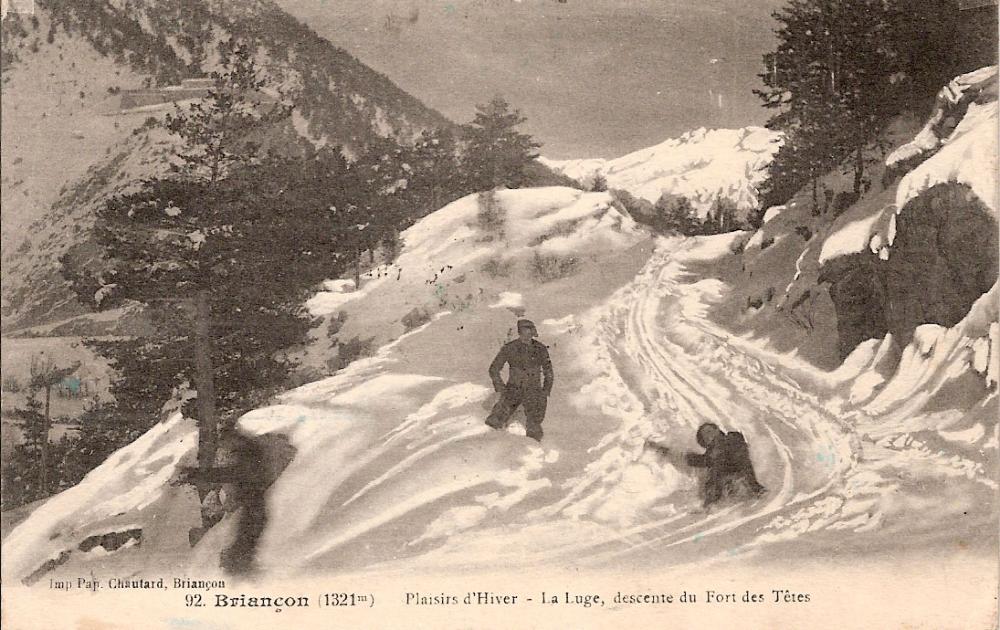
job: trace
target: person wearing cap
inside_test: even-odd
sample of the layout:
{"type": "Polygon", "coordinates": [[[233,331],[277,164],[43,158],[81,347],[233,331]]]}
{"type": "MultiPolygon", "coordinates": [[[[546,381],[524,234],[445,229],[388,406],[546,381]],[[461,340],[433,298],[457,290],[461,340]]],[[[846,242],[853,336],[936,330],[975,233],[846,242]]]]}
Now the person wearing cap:
{"type": "Polygon", "coordinates": [[[550,358],[546,346],[535,339],[537,332],[534,323],[529,320],[522,319],[517,322],[518,338],[505,344],[490,364],[489,372],[494,388],[500,395],[485,423],[495,429],[503,429],[517,408],[523,404],[526,416],[526,435],[540,442],[543,434],[541,425],[545,415],[548,397],[552,389],[554,377],[550,358]],[[507,383],[502,380],[501,372],[505,364],[509,367],[507,383]]]}

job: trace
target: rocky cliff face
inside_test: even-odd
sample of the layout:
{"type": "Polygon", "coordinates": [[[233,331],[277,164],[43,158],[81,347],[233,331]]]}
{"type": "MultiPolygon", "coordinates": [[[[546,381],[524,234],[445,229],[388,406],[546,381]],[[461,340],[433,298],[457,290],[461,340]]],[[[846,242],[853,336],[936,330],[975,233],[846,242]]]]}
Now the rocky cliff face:
{"type": "Polygon", "coordinates": [[[840,354],[843,358],[861,341],[890,333],[902,347],[911,342],[915,328],[926,323],[952,328],[968,313],[974,302],[997,282],[998,262],[996,177],[997,163],[997,67],[992,65],[957,77],[940,90],[929,119],[913,139],[888,154],[884,182],[901,178],[895,188],[894,203],[851,223],[843,221],[835,225],[820,254],[820,282],[830,282],[830,294],[836,310],[840,354]],[[857,254],[849,251],[851,240],[864,245],[857,254]]]}
{"type": "Polygon", "coordinates": [[[837,170],[819,180],[820,202],[815,204],[809,191],[802,191],[785,205],[767,210],[763,226],[748,239],[727,279],[734,289],[716,310],[716,315],[738,333],[766,337],[775,350],[802,358],[827,369],[835,369],[862,341],[882,338],[902,351],[922,324],[953,328],[969,311],[973,304],[997,282],[997,67],[993,65],[958,76],[942,88],[929,115],[908,114],[895,121],[882,140],[895,148],[883,162],[873,164],[870,171],[875,185],[847,208],[825,202],[851,190],[851,181],[837,170]]]}
{"type": "Polygon", "coordinates": [[[840,357],[846,357],[860,342],[890,333],[902,347],[910,343],[915,328],[923,324],[936,324],[946,327],[954,326],[968,313],[973,303],[997,281],[997,224],[986,205],[964,184],[945,183],[932,187],[908,203],[898,217],[892,253],[885,261],[871,251],[834,259],[822,269],[820,281],[830,283],[829,293],[836,311],[840,357]]]}

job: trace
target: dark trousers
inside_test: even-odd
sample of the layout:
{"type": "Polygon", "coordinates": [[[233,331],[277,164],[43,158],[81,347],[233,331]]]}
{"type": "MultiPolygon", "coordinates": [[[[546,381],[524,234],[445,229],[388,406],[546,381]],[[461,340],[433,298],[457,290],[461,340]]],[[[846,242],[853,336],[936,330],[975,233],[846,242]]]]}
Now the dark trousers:
{"type": "Polygon", "coordinates": [[[489,426],[498,429],[506,427],[512,414],[523,404],[527,418],[526,427],[526,436],[540,441],[543,434],[541,426],[545,416],[547,401],[547,394],[540,388],[522,388],[508,385],[501,394],[500,398],[493,408],[486,421],[489,426]]]}
{"type": "Polygon", "coordinates": [[[758,483],[752,470],[726,473],[710,470],[706,479],[703,490],[704,506],[708,506],[724,498],[748,499],[758,497],[764,492],[764,488],[758,483]]]}
{"type": "Polygon", "coordinates": [[[221,552],[220,565],[229,575],[250,575],[256,571],[256,554],[258,541],[264,531],[267,519],[266,506],[264,495],[264,488],[256,488],[243,489],[241,505],[242,508],[232,543],[221,552]]]}

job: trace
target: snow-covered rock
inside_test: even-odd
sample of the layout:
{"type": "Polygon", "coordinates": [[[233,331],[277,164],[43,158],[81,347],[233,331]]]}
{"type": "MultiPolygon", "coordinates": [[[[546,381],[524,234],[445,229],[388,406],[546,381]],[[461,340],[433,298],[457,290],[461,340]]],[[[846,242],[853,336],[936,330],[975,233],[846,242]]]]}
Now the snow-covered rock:
{"type": "Polygon", "coordinates": [[[767,167],[780,146],[781,134],[759,127],[747,127],[740,129],[699,129],[649,148],[640,150],[615,159],[540,160],[549,167],[586,184],[597,174],[605,176],[609,188],[621,189],[653,203],[665,192],[688,197],[703,217],[719,196],[737,203],[738,208],[744,210],[756,209],[758,205],[757,187],[764,179],[767,167]]]}
{"type": "Polygon", "coordinates": [[[936,107],[929,120],[913,140],[896,149],[886,159],[887,166],[900,168],[919,158],[925,160],[904,175],[897,186],[894,203],[862,217],[848,217],[833,229],[824,242],[819,258],[820,263],[869,249],[883,259],[887,259],[896,236],[897,215],[905,210],[907,204],[937,184],[954,183],[967,185],[995,216],[997,212],[998,128],[997,95],[995,87],[998,66],[991,66],[957,77],[939,93],[936,107]]]}
{"type": "Polygon", "coordinates": [[[970,105],[960,123],[935,154],[903,177],[897,189],[896,208],[902,208],[922,192],[939,183],[954,182],[968,185],[993,212],[997,213],[997,149],[998,119],[997,104],[995,99],[990,102],[970,105]]]}
{"type": "Polygon", "coordinates": [[[965,110],[981,91],[990,87],[997,79],[997,66],[988,66],[975,71],[958,76],[941,89],[937,96],[934,110],[927,122],[914,139],[891,152],[886,159],[886,166],[894,167],[902,163],[931,153],[943,144],[954,129],[958,121],[964,116],[965,110]]]}

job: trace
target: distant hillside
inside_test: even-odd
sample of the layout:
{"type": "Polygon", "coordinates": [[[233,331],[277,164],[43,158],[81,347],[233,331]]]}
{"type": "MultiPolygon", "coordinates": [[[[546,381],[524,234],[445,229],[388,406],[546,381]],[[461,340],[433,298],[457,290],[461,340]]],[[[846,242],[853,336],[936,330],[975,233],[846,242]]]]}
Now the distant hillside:
{"type": "Polygon", "coordinates": [[[589,186],[598,173],[606,179],[608,187],[622,190],[653,203],[665,192],[687,197],[704,218],[717,197],[735,202],[739,209],[746,211],[757,209],[757,188],[766,175],[766,168],[780,145],[781,135],[758,126],[740,129],[700,129],[615,159],[543,160],[550,168],[589,186]]]}
{"type": "Polygon", "coordinates": [[[3,23],[3,246],[3,321],[5,330],[58,320],[81,313],[57,271],[57,259],[64,254],[87,255],[86,241],[95,205],[128,183],[157,173],[165,166],[171,138],[150,126],[171,106],[119,113],[121,90],[178,84],[185,78],[203,76],[215,68],[219,60],[218,44],[235,35],[251,43],[271,85],[290,95],[296,106],[292,119],[271,133],[288,147],[303,143],[343,145],[348,154],[359,152],[378,138],[412,139],[426,128],[453,126],[451,122],[265,0],[123,0],[82,0],[71,2],[39,0],[34,15],[8,13],[3,23]]]}

